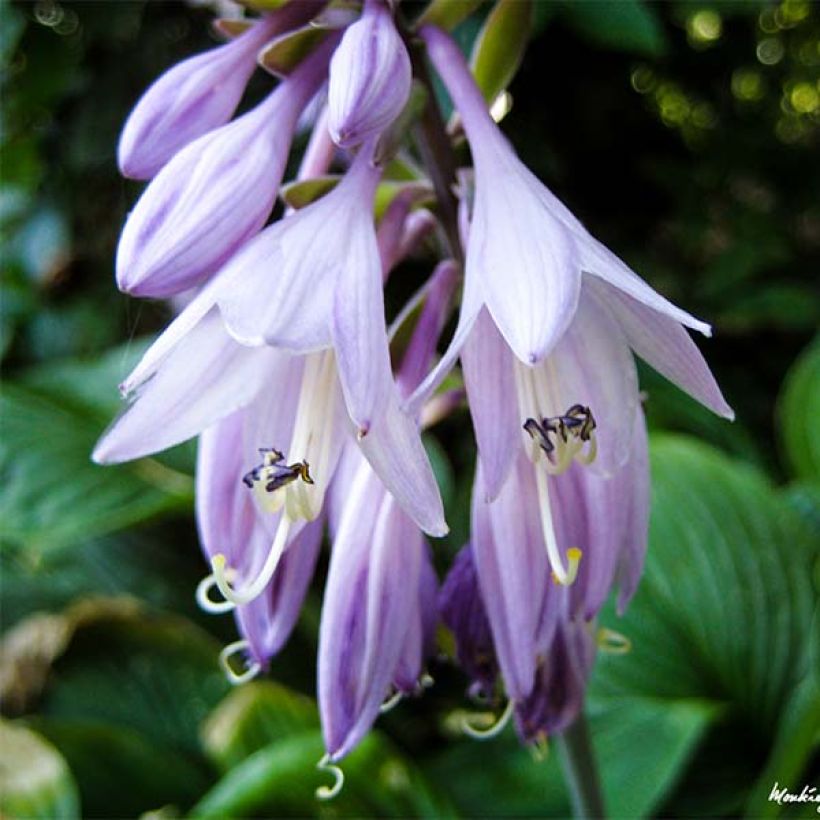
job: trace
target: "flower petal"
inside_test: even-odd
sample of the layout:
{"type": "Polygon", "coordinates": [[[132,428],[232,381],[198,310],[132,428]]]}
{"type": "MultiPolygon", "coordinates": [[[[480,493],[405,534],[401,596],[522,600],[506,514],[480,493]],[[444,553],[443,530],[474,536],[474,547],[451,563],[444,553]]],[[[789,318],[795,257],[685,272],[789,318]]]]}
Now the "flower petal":
{"type": "Polygon", "coordinates": [[[153,377],[140,388],[136,398],[115,421],[96,446],[93,457],[98,463],[115,463],[133,459],[162,450],[193,437],[215,422],[248,404],[278,368],[286,364],[287,356],[275,350],[243,347],[228,337],[217,314],[211,313],[199,322],[167,356],[153,377]]]}
{"type": "Polygon", "coordinates": [[[461,352],[463,375],[481,461],[484,485],[489,501],[497,496],[520,448],[521,426],[524,420],[518,417],[512,353],[491,319],[486,309],[482,309],[471,333],[461,352]]]}
{"type": "Polygon", "coordinates": [[[635,353],[661,374],[715,413],[729,419],[734,419],[734,413],[725,400],[705,360],[688,333],[676,320],[636,300],[604,281],[590,277],[584,283],[600,300],[618,321],[630,346],[635,353]]]}

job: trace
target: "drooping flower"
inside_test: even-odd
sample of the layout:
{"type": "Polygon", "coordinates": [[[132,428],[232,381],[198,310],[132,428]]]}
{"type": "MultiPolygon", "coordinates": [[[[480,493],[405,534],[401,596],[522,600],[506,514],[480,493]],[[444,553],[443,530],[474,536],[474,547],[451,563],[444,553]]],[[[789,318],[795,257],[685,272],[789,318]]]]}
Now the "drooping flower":
{"type": "Polygon", "coordinates": [[[230,123],[200,137],[177,153],[149,184],[126,221],[117,250],[116,273],[119,289],[136,296],[167,297],[200,284],[217,271],[243,244],[260,230],[269,216],[279,188],[299,115],[321,84],[336,34],[315,50],[259,106],[230,123]]]}
{"type": "MultiPolygon", "coordinates": [[[[251,582],[258,576],[283,514],[264,514],[257,505],[254,496],[239,478],[257,456],[255,445],[261,426],[274,441],[286,434],[293,421],[277,402],[267,401],[253,411],[241,410],[205,430],[200,437],[196,473],[196,508],[198,528],[203,551],[209,560],[222,553],[235,574],[232,581],[240,587],[251,582]]],[[[253,600],[235,608],[235,615],[242,639],[229,645],[223,653],[223,663],[233,683],[243,682],[267,667],[271,659],[286,642],[296,622],[316,564],[322,536],[322,519],[308,523],[291,537],[274,573],[262,593],[253,600]],[[230,655],[240,652],[246,655],[246,670],[236,673],[228,660],[230,655]]],[[[202,604],[211,611],[230,610],[234,605],[216,606],[208,597],[209,589],[204,584],[198,593],[202,604]]]]}
{"type": "Polygon", "coordinates": [[[535,365],[547,356],[568,329],[578,308],[583,283],[590,283],[589,288],[618,293],[618,315],[636,352],[646,356],[651,365],[670,367],[674,358],[674,377],[720,413],[730,414],[698,353],[680,324],[709,334],[710,328],[661,297],[598,241],[594,239],[564,205],[520,162],[488,113],[484,101],[456,44],[442,31],[430,26],[421,29],[430,57],[459,110],[469,140],[475,167],[475,190],[466,255],[465,285],[458,326],[449,350],[413,401],[420,401],[452,365],[483,308],[517,359],[525,365],[535,365]],[[649,338],[661,335],[666,336],[659,352],[649,338]]]}
{"type": "Polygon", "coordinates": [[[385,0],[366,0],[361,18],[348,27],[331,61],[328,96],[330,131],[336,143],[345,148],[353,147],[381,133],[395,120],[409,98],[412,77],[409,55],[394,25],[391,12],[385,0]]]}
{"type": "Polygon", "coordinates": [[[256,54],[265,42],[278,34],[307,22],[324,4],[316,0],[302,0],[288,3],[274,13],[253,22],[249,29],[231,42],[182,61],[161,75],[143,94],[131,112],[123,128],[118,145],[118,165],[123,175],[135,179],[150,179],[180,150],[192,141],[227,122],[234,113],[256,64],[256,54]]]}

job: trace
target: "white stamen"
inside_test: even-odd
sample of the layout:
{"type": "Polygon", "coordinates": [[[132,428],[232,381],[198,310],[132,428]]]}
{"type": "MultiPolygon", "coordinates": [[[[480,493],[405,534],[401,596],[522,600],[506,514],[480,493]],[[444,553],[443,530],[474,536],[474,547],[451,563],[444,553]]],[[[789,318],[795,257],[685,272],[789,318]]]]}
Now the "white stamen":
{"type": "Polygon", "coordinates": [[[214,573],[212,573],[201,580],[196,589],[196,600],[200,608],[204,611],[211,614],[221,614],[232,611],[236,605],[231,601],[227,600],[219,601],[215,601],[210,598],[210,592],[217,583],[214,573]]]}
{"type": "Polygon", "coordinates": [[[228,580],[228,569],[225,564],[225,556],[221,553],[214,556],[211,562],[216,585],[227,601],[237,605],[242,605],[251,602],[264,591],[274,574],[285,549],[291,526],[291,522],[286,514],[281,518],[274,538],[263,566],[256,578],[247,586],[240,590],[233,589],[228,580]]]}
{"type": "Polygon", "coordinates": [[[331,774],[334,778],[335,783],[331,786],[321,786],[316,789],[315,794],[316,798],[320,800],[331,800],[339,794],[344,784],[344,774],[340,767],[330,763],[329,755],[325,754],[316,765],[317,770],[331,774]]]}
{"type": "Polygon", "coordinates": [[[576,548],[567,549],[568,567],[564,566],[556,540],[549,496],[547,475],[540,465],[536,464],[532,466],[535,472],[541,524],[548,558],[553,574],[558,583],[565,586],[571,585],[576,580],[582,551],[576,548]]]}
{"type": "Polygon", "coordinates": [[[247,650],[251,644],[246,640],[240,640],[229,644],[223,648],[219,655],[219,662],[223,669],[229,682],[234,685],[240,685],[253,679],[261,670],[261,666],[255,661],[249,664],[243,672],[237,673],[233,668],[230,662],[231,657],[247,650]]]}
{"type": "Polygon", "coordinates": [[[481,713],[462,718],[461,727],[462,731],[467,735],[478,740],[485,740],[493,738],[499,735],[506,726],[512,716],[514,709],[514,702],[511,698],[507,703],[504,710],[497,720],[487,728],[476,727],[470,720],[479,720],[483,722],[488,719],[493,719],[496,717],[491,713],[481,713]]]}
{"type": "Polygon", "coordinates": [[[389,712],[393,709],[400,703],[404,696],[402,690],[397,690],[386,700],[381,704],[379,711],[381,714],[385,714],[389,712]]]}

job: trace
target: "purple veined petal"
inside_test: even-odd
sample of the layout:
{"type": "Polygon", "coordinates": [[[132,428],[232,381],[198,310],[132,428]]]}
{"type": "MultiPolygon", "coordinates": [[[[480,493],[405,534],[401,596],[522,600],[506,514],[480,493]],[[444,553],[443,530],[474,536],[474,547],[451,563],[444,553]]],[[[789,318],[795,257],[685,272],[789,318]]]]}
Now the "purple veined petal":
{"type": "Polygon", "coordinates": [[[288,4],[276,13],[261,18],[240,36],[231,42],[180,62],[160,76],[143,94],[128,117],[120,137],[118,148],[118,164],[123,175],[135,179],[150,179],[184,146],[206,133],[222,125],[230,119],[241,98],[248,80],[256,67],[256,52],[269,39],[281,32],[307,21],[322,4],[314,1],[288,4]]]}
{"type": "Polygon", "coordinates": [[[405,46],[394,25],[390,11],[384,0],[366,0],[361,18],[348,27],[330,62],[328,97],[330,131],[336,143],[345,148],[352,147],[378,135],[394,121],[408,100],[412,81],[410,59],[405,46]]]}
{"type": "Polygon", "coordinates": [[[632,457],[626,471],[626,480],[632,489],[628,507],[620,560],[616,575],[619,590],[617,608],[619,614],[623,614],[637,588],[643,569],[648,543],[648,535],[650,508],[650,475],[647,432],[644,415],[642,411],[636,415],[632,457]]]}
{"type": "Polygon", "coordinates": [[[175,155],[146,188],[124,225],[117,252],[116,272],[119,289],[137,296],[167,297],[201,283],[223,265],[245,241],[258,232],[268,218],[281,181],[298,115],[318,88],[331,43],[327,43],[310,56],[256,108],[236,120],[195,140],[175,155]]]}
{"type": "MultiPolygon", "coordinates": [[[[250,603],[237,607],[236,618],[241,634],[249,642],[248,651],[252,659],[263,668],[267,668],[271,658],[277,654],[286,643],[297,621],[314,572],[321,545],[323,525],[321,518],[305,525],[291,541],[283,555],[270,583],[264,592],[250,603]]],[[[269,548],[269,539],[263,546],[269,548]]]]}
{"type": "Polygon", "coordinates": [[[566,622],[560,627],[556,634],[549,652],[538,671],[536,683],[530,696],[524,701],[516,705],[515,716],[518,733],[524,742],[537,742],[547,736],[563,732],[582,711],[587,681],[594,661],[595,647],[593,638],[585,622],[566,622]]]}
{"type": "Polygon", "coordinates": [[[630,456],[634,414],[639,403],[639,389],[634,359],[621,329],[608,312],[595,300],[586,296],[580,303],[573,323],[550,357],[532,370],[540,408],[544,416],[562,416],[574,403],[589,407],[596,421],[597,458],[588,469],[606,475],[614,474],[630,456]]]}
{"type": "Polygon", "coordinates": [[[359,447],[384,485],[406,512],[423,531],[435,537],[443,537],[448,531],[440,494],[429,460],[422,444],[417,423],[399,407],[397,394],[394,389],[390,395],[385,412],[373,423],[368,434],[359,441],[359,447]]]}
{"type": "Polygon", "coordinates": [[[343,181],[326,196],[266,229],[243,247],[220,273],[221,284],[216,298],[229,331],[237,340],[247,344],[267,344],[306,353],[328,347],[332,344],[332,318],[337,288],[346,266],[370,265],[369,253],[375,252],[375,266],[379,265],[372,220],[372,203],[380,171],[371,166],[366,152],[362,151],[343,181]],[[354,249],[363,255],[354,257],[354,249]]]}
{"type": "Polygon", "coordinates": [[[574,237],[531,192],[519,172],[523,167],[500,135],[493,151],[485,159],[482,153],[476,153],[476,196],[467,250],[466,276],[480,278],[485,302],[497,326],[519,360],[526,363],[536,363],[547,355],[566,330],[575,312],[580,292],[580,267],[574,237]]]}
{"type": "Polygon", "coordinates": [[[508,475],[520,446],[522,420],[519,415],[513,368],[513,355],[486,310],[482,309],[471,333],[461,352],[462,369],[483,472],[483,484],[489,501],[496,497],[508,475]]]}
{"type": "Polygon", "coordinates": [[[332,313],[331,330],[341,384],[349,414],[361,434],[366,434],[375,419],[382,413],[393,385],[384,312],[381,262],[370,213],[371,200],[367,200],[366,223],[356,226],[348,236],[347,257],[336,282],[332,313]]]}
{"type": "Polygon", "coordinates": [[[232,340],[225,332],[218,315],[214,312],[205,317],[182,340],[165,359],[152,378],[141,386],[135,399],[104,434],[94,450],[93,459],[99,463],[118,463],[160,451],[193,437],[215,422],[248,404],[277,369],[286,363],[287,356],[276,350],[243,347],[232,340]]]}
{"type": "Polygon", "coordinates": [[[405,549],[406,544],[419,536],[417,530],[379,485],[378,478],[365,465],[356,478],[333,545],[320,627],[318,675],[318,695],[326,748],[332,760],[338,760],[349,752],[362,738],[377,717],[398,662],[408,621],[414,608],[418,605],[419,549],[405,549]]]}
{"type": "Polygon", "coordinates": [[[452,632],[455,639],[458,662],[471,680],[485,695],[489,695],[493,690],[498,673],[498,664],[490,624],[479,587],[472,547],[468,542],[457,554],[439,592],[437,607],[442,620],[452,632]]]}
{"type": "Polygon", "coordinates": [[[618,321],[632,350],[657,371],[712,411],[730,420],[734,419],[734,412],[725,400],[705,360],[688,333],[676,320],[636,300],[601,279],[586,277],[584,288],[592,291],[618,321]]]}
{"type": "Polygon", "coordinates": [[[483,299],[476,279],[466,278],[464,286],[458,322],[453,336],[447,349],[437,364],[413,393],[404,403],[404,408],[410,415],[417,416],[424,404],[454,366],[473,328],[483,303],[483,299]]]}
{"type": "Polygon", "coordinates": [[[444,260],[437,265],[430,278],[429,286],[425,286],[424,305],[396,375],[396,381],[401,394],[406,396],[418,387],[427,373],[443,329],[449,317],[452,298],[459,278],[459,268],[453,260],[444,260]]]}
{"type": "Polygon", "coordinates": [[[698,331],[707,337],[711,335],[711,327],[676,306],[659,294],[600,242],[589,236],[587,241],[581,245],[581,262],[584,273],[597,277],[635,300],[685,326],[698,331]]]}
{"type": "Polygon", "coordinates": [[[493,634],[495,648],[508,695],[514,702],[523,699],[531,692],[535,676],[537,647],[536,643],[543,600],[550,578],[544,539],[533,537],[541,528],[537,526],[538,504],[532,474],[532,466],[521,449],[514,469],[495,501],[488,505],[479,462],[473,496],[471,531],[474,557],[480,588],[493,634]]]}

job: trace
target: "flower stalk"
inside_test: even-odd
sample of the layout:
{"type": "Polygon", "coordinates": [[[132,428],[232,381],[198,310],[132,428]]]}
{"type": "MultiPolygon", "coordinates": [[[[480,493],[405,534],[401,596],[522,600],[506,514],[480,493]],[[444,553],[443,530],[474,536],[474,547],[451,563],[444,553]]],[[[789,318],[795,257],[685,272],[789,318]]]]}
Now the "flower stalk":
{"type": "Polygon", "coordinates": [[[570,795],[574,818],[602,818],[606,817],[604,800],[588,725],[582,711],[570,726],[557,739],[557,745],[568,791],[570,795]]]}

